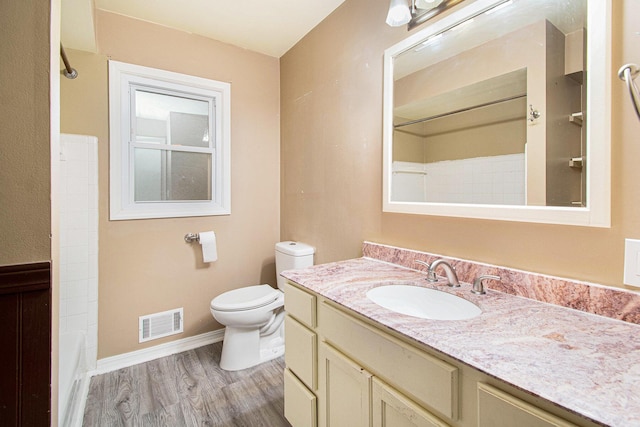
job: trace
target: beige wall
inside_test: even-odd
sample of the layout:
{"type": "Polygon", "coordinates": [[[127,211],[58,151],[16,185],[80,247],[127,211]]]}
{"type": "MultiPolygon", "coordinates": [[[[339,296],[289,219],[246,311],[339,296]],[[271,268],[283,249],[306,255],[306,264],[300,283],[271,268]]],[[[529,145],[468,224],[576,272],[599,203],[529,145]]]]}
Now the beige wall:
{"type": "Polygon", "coordinates": [[[394,133],[394,143],[392,149],[392,157],[393,161],[398,161],[420,163],[425,163],[429,161],[425,154],[426,145],[424,136],[408,132],[395,130],[394,133]]]}
{"type": "Polygon", "coordinates": [[[50,125],[49,100],[50,54],[49,50],[50,6],[48,2],[27,2],[11,0],[0,2],[0,78],[0,265],[8,265],[51,260],[50,159],[50,125]]]}
{"type": "MultiPolygon", "coordinates": [[[[525,119],[518,119],[485,124],[479,126],[467,127],[457,130],[425,137],[425,159],[427,163],[451,160],[468,159],[472,158],[524,153],[526,137],[526,126],[525,119]]],[[[473,115],[476,113],[472,111],[464,114],[473,115]]],[[[525,109],[518,106],[520,110],[525,109]]]]}
{"type": "Polygon", "coordinates": [[[74,51],[69,52],[72,65],[80,72],[77,80],[62,80],[62,132],[96,135],[99,139],[99,359],[220,328],[209,312],[210,299],[223,292],[238,287],[267,282],[275,286],[274,246],[280,237],[279,216],[279,64],[277,59],[190,34],[104,12],[98,12],[97,19],[99,54],[91,54],[74,51]],[[231,110],[232,214],[228,216],[122,221],[108,221],[108,114],[107,58],[231,83],[231,110]],[[185,333],[138,345],[138,317],[143,315],[184,306],[185,333]],[[201,263],[200,245],[184,243],[185,233],[214,230],[217,236],[219,261],[209,264],[201,263]]]}
{"type": "Polygon", "coordinates": [[[51,187],[57,183],[56,168],[51,165],[51,152],[56,153],[57,141],[57,113],[49,108],[58,101],[57,83],[51,80],[52,75],[56,77],[59,24],[59,0],[48,2],[9,0],[0,2],[0,95],[0,265],[20,264],[53,260],[52,271],[52,300],[51,405],[51,421],[53,426],[57,426],[58,342],[58,312],[57,265],[58,251],[51,245],[58,243],[57,228],[57,214],[51,207],[57,203],[55,196],[51,194],[51,187]]]}
{"type": "MultiPolygon", "coordinates": [[[[407,36],[406,28],[390,28],[384,24],[388,1],[347,0],[343,5],[281,58],[281,77],[282,237],[302,240],[316,246],[318,263],[360,256],[360,244],[364,239],[454,256],[622,287],[622,275],[624,238],[640,238],[640,179],[636,165],[640,155],[640,123],[635,117],[622,83],[616,79],[610,83],[613,95],[612,210],[612,227],[607,229],[382,213],[381,187],[382,137],[382,55],[384,50],[407,36]]],[[[634,0],[614,1],[613,68],[627,62],[640,63],[640,38],[636,34],[640,25],[640,5],[634,0]]]]}

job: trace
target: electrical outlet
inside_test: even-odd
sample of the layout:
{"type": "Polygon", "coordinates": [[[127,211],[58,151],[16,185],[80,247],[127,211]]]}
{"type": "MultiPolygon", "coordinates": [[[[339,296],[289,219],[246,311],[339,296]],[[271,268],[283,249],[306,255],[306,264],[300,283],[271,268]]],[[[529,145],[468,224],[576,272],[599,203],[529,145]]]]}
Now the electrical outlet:
{"type": "Polygon", "coordinates": [[[629,239],[625,239],[625,249],[624,272],[624,284],[637,287],[640,287],[640,240],[629,239]]]}

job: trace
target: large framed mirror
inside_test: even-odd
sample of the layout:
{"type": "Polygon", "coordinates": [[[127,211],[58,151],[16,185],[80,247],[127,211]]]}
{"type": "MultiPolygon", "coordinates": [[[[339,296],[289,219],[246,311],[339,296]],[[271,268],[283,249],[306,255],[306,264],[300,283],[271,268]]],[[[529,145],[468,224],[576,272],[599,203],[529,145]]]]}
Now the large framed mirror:
{"type": "Polygon", "coordinates": [[[610,227],[611,61],[611,0],[466,0],[454,12],[386,50],[384,57],[384,96],[383,211],[392,212],[603,227],[610,227]]]}

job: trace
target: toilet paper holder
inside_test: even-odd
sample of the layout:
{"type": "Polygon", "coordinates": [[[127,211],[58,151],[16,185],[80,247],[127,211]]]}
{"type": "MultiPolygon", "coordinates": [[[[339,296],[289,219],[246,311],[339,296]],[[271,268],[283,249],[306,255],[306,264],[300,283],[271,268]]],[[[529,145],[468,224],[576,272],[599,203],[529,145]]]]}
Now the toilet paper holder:
{"type": "Polygon", "coordinates": [[[193,243],[194,241],[199,243],[200,239],[200,237],[198,233],[186,233],[184,237],[185,242],[189,243],[193,243]]]}

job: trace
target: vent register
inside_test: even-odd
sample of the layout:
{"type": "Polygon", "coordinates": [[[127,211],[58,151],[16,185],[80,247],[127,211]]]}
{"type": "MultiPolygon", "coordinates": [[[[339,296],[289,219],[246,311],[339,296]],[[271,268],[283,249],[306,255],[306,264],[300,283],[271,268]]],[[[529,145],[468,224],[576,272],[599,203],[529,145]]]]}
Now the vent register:
{"type": "Polygon", "coordinates": [[[140,343],[164,337],[171,335],[178,334],[183,332],[183,308],[175,309],[139,317],[139,341],[140,343]]]}

